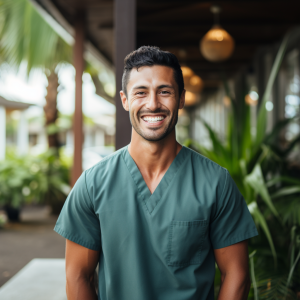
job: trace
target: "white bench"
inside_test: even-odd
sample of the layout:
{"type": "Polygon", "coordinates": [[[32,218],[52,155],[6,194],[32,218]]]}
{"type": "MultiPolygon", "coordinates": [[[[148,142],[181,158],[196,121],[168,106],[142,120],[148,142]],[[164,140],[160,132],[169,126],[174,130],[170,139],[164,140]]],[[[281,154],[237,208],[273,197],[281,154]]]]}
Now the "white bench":
{"type": "Polygon", "coordinates": [[[67,300],[65,289],[66,280],[65,277],[65,259],[33,259],[11,279],[0,288],[0,299],[3,300],[67,300]]]}

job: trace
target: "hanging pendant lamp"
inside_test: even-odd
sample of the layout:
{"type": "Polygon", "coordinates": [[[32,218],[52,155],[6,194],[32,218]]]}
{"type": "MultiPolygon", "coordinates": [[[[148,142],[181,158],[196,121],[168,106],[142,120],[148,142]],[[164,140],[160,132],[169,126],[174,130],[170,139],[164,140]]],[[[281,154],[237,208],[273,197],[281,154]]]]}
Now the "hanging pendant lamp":
{"type": "Polygon", "coordinates": [[[205,36],[201,39],[200,44],[200,51],[204,57],[206,59],[212,62],[218,62],[223,61],[229,58],[233,52],[234,48],[234,40],[228,32],[222,28],[219,24],[219,16],[221,9],[219,6],[211,6],[211,11],[214,15],[215,23],[211,30],[208,31],[205,36]]]}

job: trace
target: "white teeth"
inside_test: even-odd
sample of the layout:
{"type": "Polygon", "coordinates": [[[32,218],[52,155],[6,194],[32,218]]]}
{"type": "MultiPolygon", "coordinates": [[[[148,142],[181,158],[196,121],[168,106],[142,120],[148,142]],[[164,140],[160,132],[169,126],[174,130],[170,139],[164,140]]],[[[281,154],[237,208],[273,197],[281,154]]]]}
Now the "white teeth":
{"type": "Polygon", "coordinates": [[[158,122],[164,119],[164,118],[163,116],[153,117],[149,117],[147,116],[143,118],[145,121],[153,123],[156,122],[158,122]]]}

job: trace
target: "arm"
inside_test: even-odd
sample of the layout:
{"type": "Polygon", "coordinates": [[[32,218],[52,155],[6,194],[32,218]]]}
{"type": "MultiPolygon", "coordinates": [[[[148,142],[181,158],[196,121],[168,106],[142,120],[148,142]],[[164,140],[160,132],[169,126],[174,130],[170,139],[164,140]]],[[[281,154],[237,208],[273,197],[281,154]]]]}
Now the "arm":
{"type": "Polygon", "coordinates": [[[214,250],[215,258],[221,273],[221,286],[218,298],[218,300],[246,300],[249,292],[250,286],[249,270],[248,261],[248,253],[247,240],[235,244],[224,248],[214,250]]]}
{"type": "Polygon", "coordinates": [[[97,296],[94,284],[94,274],[99,258],[99,251],[91,250],[69,240],[66,240],[66,280],[67,278],[66,288],[67,296],[68,300],[96,300],[97,296]]]}

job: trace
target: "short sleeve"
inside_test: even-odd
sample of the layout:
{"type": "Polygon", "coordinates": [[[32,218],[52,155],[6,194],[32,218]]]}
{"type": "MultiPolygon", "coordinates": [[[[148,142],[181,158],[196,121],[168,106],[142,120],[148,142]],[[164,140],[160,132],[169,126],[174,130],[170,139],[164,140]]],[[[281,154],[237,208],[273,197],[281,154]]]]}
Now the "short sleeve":
{"type": "Polygon", "coordinates": [[[100,250],[101,244],[101,232],[99,219],[95,213],[93,204],[89,196],[86,184],[85,171],[77,181],[66,201],[60,214],[54,229],[57,233],[70,240],[84,247],[94,250],[100,250]]]}
{"type": "Polygon", "coordinates": [[[223,248],[258,235],[256,227],[243,197],[239,191],[235,183],[229,174],[227,170],[225,176],[226,176],[225,183],[222,194],[216,203],[216,208],[211,218],[210,229],[210,238],[214,249],[218,249],[223,248]]]}

